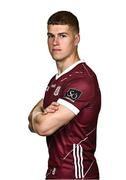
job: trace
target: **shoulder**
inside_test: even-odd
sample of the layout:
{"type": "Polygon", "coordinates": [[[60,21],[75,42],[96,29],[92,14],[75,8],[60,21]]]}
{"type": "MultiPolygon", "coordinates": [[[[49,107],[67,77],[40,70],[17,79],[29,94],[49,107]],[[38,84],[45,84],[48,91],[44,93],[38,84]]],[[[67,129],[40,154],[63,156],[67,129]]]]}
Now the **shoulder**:
{"type": "Polygon", "coordinates": [[[85,77],[90,78],[88,79],[97,78],[95,73],[92,68],[87,65],[86,62],[82,62],[84,63],[80,63],[75,69],[75,74],[78,70],[78,74],[79,76],[83,75],[85,77]]]}
{"type": "Polygon", "coordinates": [[[94,96],[99,90],[99,86],[96,75],[95,74],[93,70],[87,65],[85,64],[87,63],[83,63],[79,64],[76,68],[74,68],[72,72],[68,74],[69,77],[67,79],[64,84],[62,88],[64,88],[61,90],[64,90],[68,96],[71,92],[73,92],[79,95],[79,94],[83,94],[91,96],[94,96]]]}
{"type": "Polygon", "coordinates": [[[97,85],[96,84],[98,85],[97,79],[96,75],[92,69],[84,62],[85,63],[81,63],[75,67],[72,71],[67,74],[67,80],[65,84],[67,84],[65,85],[71,84],[83,87],[86,86],[90,86],[90,88],[93,84],[97,85]]]}

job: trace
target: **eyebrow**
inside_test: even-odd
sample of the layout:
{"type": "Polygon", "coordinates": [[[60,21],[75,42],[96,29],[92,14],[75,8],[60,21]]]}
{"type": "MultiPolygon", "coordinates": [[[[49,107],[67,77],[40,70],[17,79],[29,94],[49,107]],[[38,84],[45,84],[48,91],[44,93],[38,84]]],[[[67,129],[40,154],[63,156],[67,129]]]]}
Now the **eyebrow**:
{"type": "MultiPolygon", "coordinates": [[[[62,32],[58,33],[58,35],[62,35],[63,34],[67,35],[69,34],[65,32],[62,32]]],[[[47,35],[55,35],[52,33],[48,32],[47,35]]]]}

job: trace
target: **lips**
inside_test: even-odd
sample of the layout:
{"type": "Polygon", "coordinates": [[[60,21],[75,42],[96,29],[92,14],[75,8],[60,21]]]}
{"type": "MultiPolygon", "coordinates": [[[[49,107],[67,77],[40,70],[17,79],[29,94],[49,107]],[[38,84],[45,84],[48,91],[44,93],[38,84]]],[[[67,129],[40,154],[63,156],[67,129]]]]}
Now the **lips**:
{"type": "Polygon", "coordinates": [[[51,50],[54,52],[57,52],[62,50],[60,49],[56,48],[51,50]]]}

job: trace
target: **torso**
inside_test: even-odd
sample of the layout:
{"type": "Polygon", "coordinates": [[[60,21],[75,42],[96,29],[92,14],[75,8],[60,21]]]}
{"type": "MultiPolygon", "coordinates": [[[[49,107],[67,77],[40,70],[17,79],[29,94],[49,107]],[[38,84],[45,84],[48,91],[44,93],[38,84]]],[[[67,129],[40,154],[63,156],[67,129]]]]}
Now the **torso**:
{"type": "Polygon", "coordinates": [[[47,179],[58,179],[62,178],[62,179],[86,178],[90,178],[94,179],[99,177],[98,167],[95,159],[94,154],[96,146],[96,131],[98,115],[100,110],[100,105],[101,99],[100,92],[98,84],[97,79],[94,73],[84,62],[81,62],[73,68],[59,77],[54,76],[49,83],[45,94],[44,103],[44,109],[48,106],[53,102],[59,99],[63,99],[68,102],[72,104],[81,111],[76,115],[74,119],[70,121],[67,125],[62,127],[58,130],[52,135],[47,137],[47,143],[49,151],[49,159],[47,175],[47,179]],[[91,98],[88,92],[82,90],[88,88],[84,85],[85,81],[89,82],[92,87],[91,98]],[[87,92],[87,97],[85,97],[87,92]]]}

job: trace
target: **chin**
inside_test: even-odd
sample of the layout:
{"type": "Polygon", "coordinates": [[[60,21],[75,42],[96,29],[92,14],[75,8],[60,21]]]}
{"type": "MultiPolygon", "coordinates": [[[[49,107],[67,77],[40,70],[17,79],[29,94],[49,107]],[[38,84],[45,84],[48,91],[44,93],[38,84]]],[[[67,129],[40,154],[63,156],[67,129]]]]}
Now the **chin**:
{"type": "Polygon", "coordinates": [[[58,58],[53,56],[52,58],[56,61],[62,61],[62,58],[58,58]]]}
{"type": "Polygon", "coordinates": [[[56,62],[61,61],[61,59],[53,58],[56,62]]]}
{"type": "Polygon", "coordinates": [[[52,58],[57,62],[58,61],[62,61],[66,58],[59,56],[54,56],[53,54],[52,58]]]}

